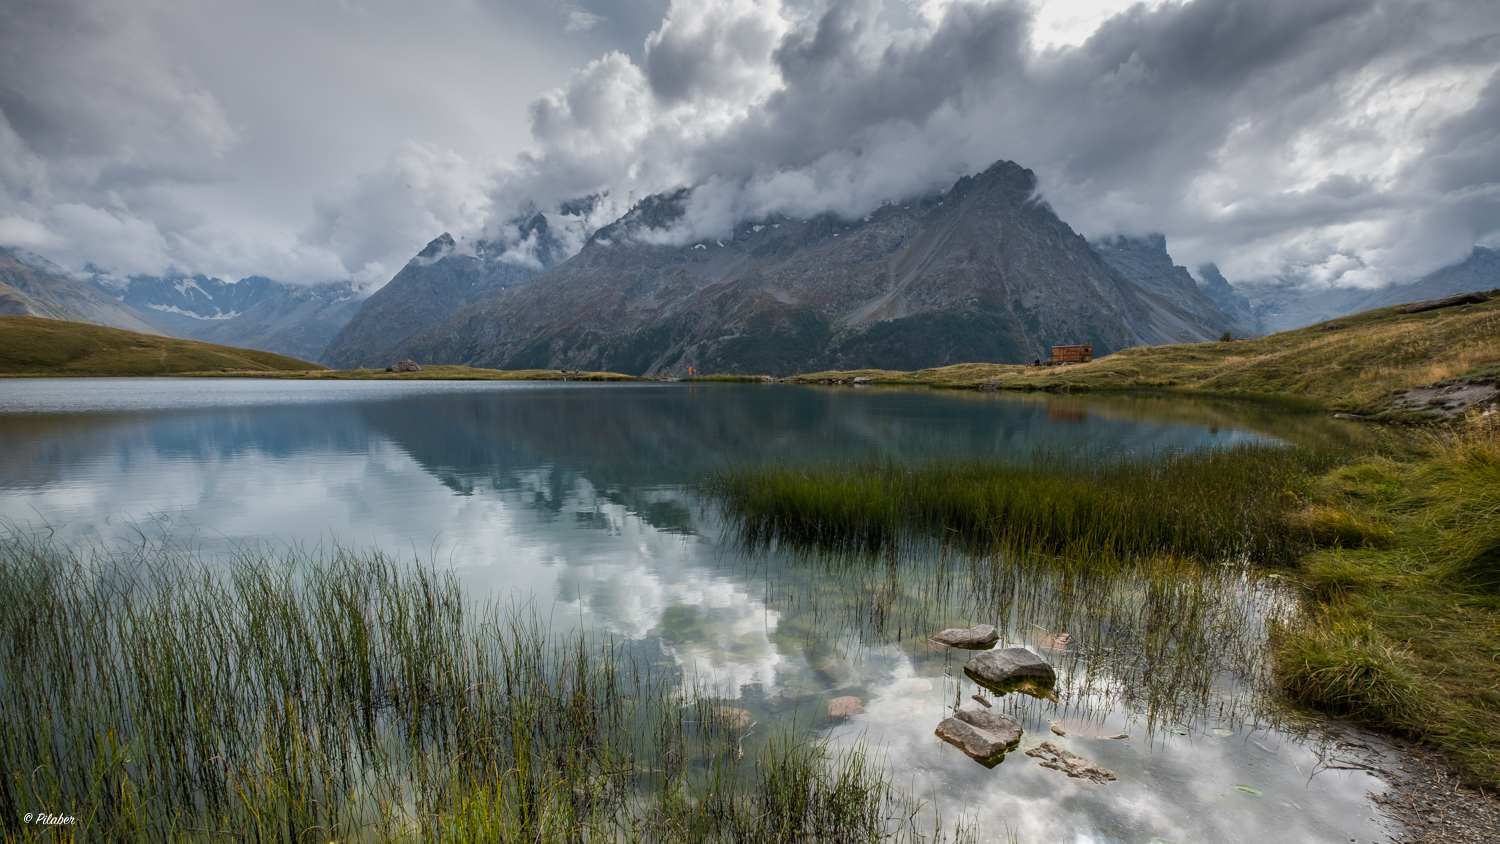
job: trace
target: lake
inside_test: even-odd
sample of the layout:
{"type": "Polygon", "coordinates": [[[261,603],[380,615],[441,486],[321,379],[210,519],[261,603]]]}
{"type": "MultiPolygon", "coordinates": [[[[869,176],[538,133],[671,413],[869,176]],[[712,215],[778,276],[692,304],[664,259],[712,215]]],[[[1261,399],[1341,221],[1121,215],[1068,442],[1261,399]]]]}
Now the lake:
{"type": "Polygon", "coordinates": [[[1174,398],[1028,395],[775,385],[131,379],[0,380],[0,517],[22,532],[51,531],[69,543],[105,545],[166,538],[216,557],[252,546],[373,548],[457,571],[472,597],[530,600],[555,628],[577,627],[644,644],[766,726],[798,717],[838,742],[864,741],[883,757],[898,785],[936,803],[947,820],[966,812],[986,840],[1093,842],[1373,842],[1384,835],[1366,795],[1387,786],[1366,771],[1341,769],[1336,738],[1265,708],[1264,619],[1295,610],[1275,580],[1231,564],[1195,574],[1144,571],[1080,588],[1064,573],[1017,565],[989,566],[936,542],[865,560],[743,546],[698,486],[719,467],[762,461],[1025,459],[1040,450],[1134,457],[1258,441],[1333,442],[1354,435],[1348,423],[1260,407],[1174,398]],[[1099,785],[1068,778],[1017,751],[992,770],[979,765],[932,734],[945,712],[979,690],[960,670],[967,653],[925,644],[942,627],[996,623],[1005,641],[1032,646],[1052,660],[1061,675],[1056,702],[1013,693],[995,702],[1025,725],[1022,750],[1049,739],[1115,771],[1118,781],[1099,785]],[[856,714],[833,718],[828,700],[857,697],[856,714]]]}

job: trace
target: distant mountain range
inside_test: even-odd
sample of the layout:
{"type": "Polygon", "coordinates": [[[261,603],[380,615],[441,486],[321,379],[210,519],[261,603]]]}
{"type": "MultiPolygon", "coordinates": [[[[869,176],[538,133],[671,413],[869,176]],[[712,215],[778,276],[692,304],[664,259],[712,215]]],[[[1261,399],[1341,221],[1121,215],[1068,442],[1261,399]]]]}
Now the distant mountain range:
{"type": "Polygon", "coordinates": [[[0,248],[0,315],[29,316],[93,324],[145,333],[171,336],[173,332],[167,330],[143,313],[111,296],[93,284],[68,278],[62,269],[28,253],[17,254],[0,248]]]}
{"type": "Polygon", "coordinates": [[[1475,247],[1468,258],[1461,262],[1435,271],[1413,282],[1376,289],[1332,288],[1310,290],[1290,282],[1280,283],[1238,284],[1236,288],[1254,310],[1260,333],[1270,333],[1304,326],[1375,308],[1444,297],[1455,294],[1500,288],[1500,250],[1475,247]]]}
{"type": "Polygon", "coordinates": [[[359,310],[362,298],[347,282],[312,285],[287,284],[255,275],[235,282],[198,275],[174,275],[162,277],[134,276],[122,281],[101,280],[101,286],[160,325],[183,336],[219,344],[259,349],[311,361],[320,358],[330,340],[359,310]]]}
{"type": "Polygon", "coordinates": [[[591,237],[581,252],[545,274],[477,301],[391,347],[386,357],[509,368],[607,369],[633,374],[685,374],[689,366],[712,372],[781,374],[835,367],[920,368],[964,361],[1022,362],[1047,357],[1052,344],[1089,343],[1101,354],[1130,346],[1214,339],[1233,322],[1193,285],[1153,275],[1137,281],[1115,269],[1036,197],[1035,175],[1012,162],[1002,162],[977,175],[961,179],[946,192],[882,206],[861,219],[845,220],[831,214],[800,220],[781,215],[743,223],[727,238],[663,246],[686,211],[687,191],[651,197],[591,237]]]}
{"type": "Polygon", "coordinates": [[[261,349],[341,368],[384,367],[401,359],[502,368],[590,369],[649,375],[685,374],[689,366],[705,372],[769,374],[860,368],[918,369],[960,362],[1021,363],[1048,356],[1051,345],[1088,343],[1099,356],[1121,348],[1258,335],[1319,322],[1375,307],[1500,287],[1500,251],[1477,247],[1467,260],[1408,284],[1375,290],[1313,289],[1290,282],[1230,283],[1212,263],[1198,267],[1198,279],[1173,262],[1162,234],[1085,241],[1039,199],[1033,173],[1004,160],[940,193],[884,205],[855,220],[828,214],[802,219],[781,214],[740,223],[727,237],[684,242],[678,231],[688,211],[689,189],[650,197],[596,232],[585,227],[601,198],[589,197],[513,219],[494,238],[460,243],[446,233],[433,240],[383,287],[364,300],[347,282],[298,286],[255,276],[232,282],[201,276],[78,277],[25,250],[0,251],[0,314],[43,316],[261,349]]]}
{"type": "Polygon", "coordinates": [[[121,279],[97,275],[80,278],[33,252],[0,249],[0,314],[39,316],[268,351],[305,360],[319,359],[331,338],[360,308],[361,298],[348,283],[296,286],[257,276],[231,282],[199,275],[137,276],[121,279]]]}

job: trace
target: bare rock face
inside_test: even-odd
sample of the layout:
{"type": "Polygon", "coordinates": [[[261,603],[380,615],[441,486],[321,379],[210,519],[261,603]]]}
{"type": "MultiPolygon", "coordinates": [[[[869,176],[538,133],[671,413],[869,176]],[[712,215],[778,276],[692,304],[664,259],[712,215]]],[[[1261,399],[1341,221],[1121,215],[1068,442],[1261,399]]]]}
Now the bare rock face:
{"type": "Polygon", "coordinates": [[[1026,648],[1018,647],[1009,647],[981,652],[964,665],[965,674],[992,691],[1002,694],[1012,690],[1020,682],[1035,680],[1047,687],[1056,682],[1056,672],[1045,659],[1026,648]]]}
{"type": "Polygon", "coordinates": [[[1027,756],[1038,759],[1041,766],[1063,772],[1070,777],[1083,779],[1097,783],[1113,781],[1117,778],[1111,771],[1093,762],[1064,749],[1051,742],[1047,741],[1025,752],[1027,756]]]}
{"type": "Polygon", "coordinates": [[[421,367],[414,361],[410,359],[404,359],[395,364],[392,368],[392,372],[416,372],[421,371],[421,367]]]}
{"type": "MultiPolygon", "coordinates": [[[[413,354],[401,345],[414,334],[464,308],[512,286],[542,275],[571,256],[567,237],[555,230],[543,213],[508,221],[522,242],[533,245],[527,260],[517,260],[515,243],[479,241],[470,249],[461,249],[448,232],[433,240],[383,287],[368,298],[328,342],[322,358],[337,368],[352,368],[413,354]]],[[[566,203],[556,209],[561,217],[586,215],[593,206],[594,196],[566,203]]]]}
{"type": "Polygon", "coordinates": [[[945,719],[939,724],[935,732],[941,738],[988,767],[992,767],[1003,759],[1004,754],[1019,743],[1022,733],[1022,727],[1016,719],[1008,715],[981,710],[964,708],[956,711],[953,716],[945,719]]]}
{"type": "MultiPolygon", "coordinates": [[[[1183,342],[1194,342],[1201,339],[1202,328],[1216,336],[1225,330],[1240,335],[1253,332],[1253,327],[1236,322],[1205,292],[1200,289],[1185,267],[1174,264],[1166,248],[1165,235],[1152,234],[1144,237],[1113,236],[1094,241],[1090,245],[1109,265],[1152,295],[1164,301],[1174,303],[1192,318],[1180,326],[1167,319],[1155,326],[1158,331],[1168,334],[1176,333],[1183,342]]],[[[1171,312],[1166,309],[1158,309],[1162,316],[1171,312]]]]}
{"type": "Polygon", "coordinates": [[[1474,292],[1456,295],[1434,300],[1413,303],[1403,308],[1403,313],[1410,314],[1469,304],[1481,304],[1488,301],[1488,295],[1483,291],[1474,292]]]}
{"type": "Polygon", "coordinates": [[[993,625],[984,624],[965,629],[955,628],[946,629],[930,637],[930,641],[953,647],[969,649],[988,649],[998,642],[999,636],[997,629],[993,625]]]}

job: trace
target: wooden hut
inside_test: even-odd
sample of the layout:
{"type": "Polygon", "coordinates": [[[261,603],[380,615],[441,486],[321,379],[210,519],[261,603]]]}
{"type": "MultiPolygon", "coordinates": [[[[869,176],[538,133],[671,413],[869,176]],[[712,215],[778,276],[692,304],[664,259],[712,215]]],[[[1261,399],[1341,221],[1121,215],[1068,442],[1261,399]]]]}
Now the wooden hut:
{"type": "Polygon", "coordinates": [[[1092,361],[1093,357],[1093,349],[1091,345],[1073,345],[1069,346],[1052,346],[1051,364],[1084,363],[1092,361]]]}

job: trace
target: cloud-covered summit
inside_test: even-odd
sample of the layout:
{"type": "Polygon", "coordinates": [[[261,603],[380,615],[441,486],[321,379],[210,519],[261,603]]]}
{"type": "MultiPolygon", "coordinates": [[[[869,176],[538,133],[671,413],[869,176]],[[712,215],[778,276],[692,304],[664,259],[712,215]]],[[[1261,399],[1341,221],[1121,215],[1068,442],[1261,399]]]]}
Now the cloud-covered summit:
{"type": "Polygon", "coordinates": [[[274,0],[261,4],[16,0],[0,12],[0,242],[24,246],[76,269],[89,262],[122,272],[181,271],[380,284],[435,235],[449,230],[461,245],[518,238],[506,222],[540,210],[562,218],[561,203],[580,196],[605,196],[588,220],[571,220],[580,238],[650,195],[691,188],[671,238],[685,242],[727,235],[735,222],[774,214],[858,216],[886,201],[922,194],[1004,158],[1036,170],[1044,198],[1088,237],[1165,231],[1179,264],[1216,263],[1229,278],[1370,286],[1411,279],[1500,240],[1500,6],[1468,0],[1207,0],[1144,3],[995,0],[632,0],[615,4],[365,0],[327,8],[274,0]]]}
{"type": "Polygon", "coordinates": [[[681,242],[727,235],[735,222],[774,213],[860,215],[883,202],[917,194],[1003,157],[1037,170],[1047,201],[1089,235],[1166,231],[1178,258],[1190,266],[1213,260],[1233,278],[1288,276],[1309,284],[1377,285],[1409,278],[1465,257],[1475,243],[1494,242],[1500,226],[1500,9],[1468,2],[1405,3],[1368,0],[1210,0],[1132,7],[1105,21],[1082,44],[1036,48],[1033,8],[1023,3],[958,1],[912,4],[902,21],[880,0],[836,0],[811,12],[773,0],[674,3],[637,64],[618,52],[594,61],[532,106],[535,147],[497,181],[496,203],[605,190],[628,198],[681,186],[694,187],[676,234],[681,242]]]}

